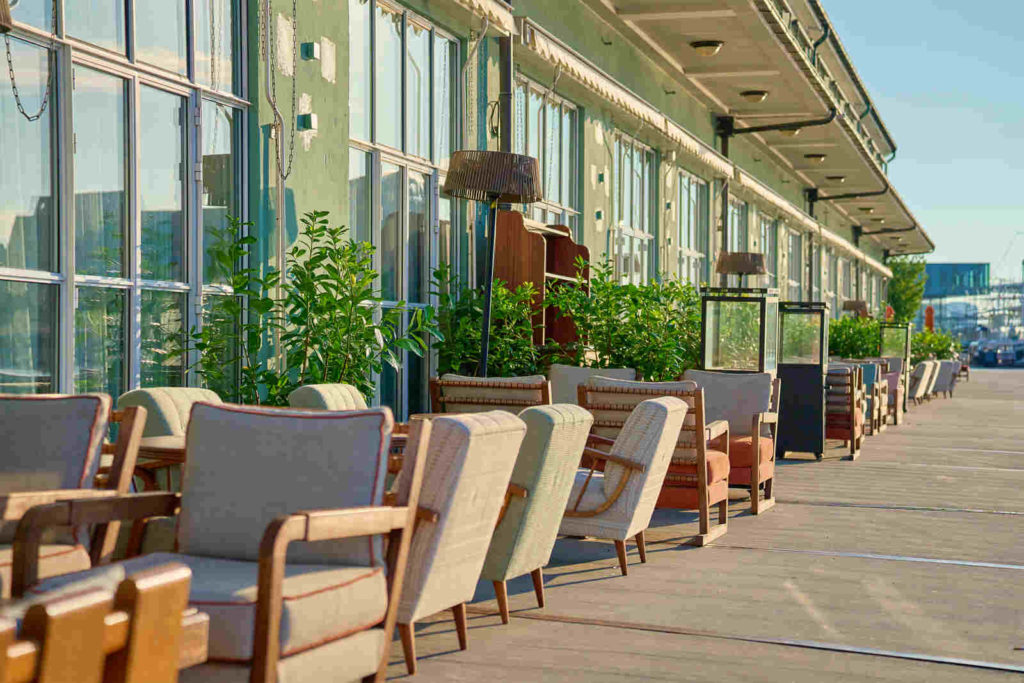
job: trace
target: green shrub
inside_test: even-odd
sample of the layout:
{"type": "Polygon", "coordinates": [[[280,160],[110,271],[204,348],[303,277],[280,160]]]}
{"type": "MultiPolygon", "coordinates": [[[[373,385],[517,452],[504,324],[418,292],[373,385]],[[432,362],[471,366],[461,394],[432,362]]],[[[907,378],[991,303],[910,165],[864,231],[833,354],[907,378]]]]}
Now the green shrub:
{"type": "Polygon", "coordinates": [[[952,335],[940,330],[933,332],[926,330],[913,333],[911,347],[911,363],[915,364],[925,359],[938,360],[949,360],[957,357],[957,344],[952,335]]]}
{"type": "Polygon", "coordinates": [[[830,322],[828,355],[843,358],[848,358],[852,359],[877,356],[879,352],[880,329],[878,320],[869,318],[848,317],[830,322]]]}

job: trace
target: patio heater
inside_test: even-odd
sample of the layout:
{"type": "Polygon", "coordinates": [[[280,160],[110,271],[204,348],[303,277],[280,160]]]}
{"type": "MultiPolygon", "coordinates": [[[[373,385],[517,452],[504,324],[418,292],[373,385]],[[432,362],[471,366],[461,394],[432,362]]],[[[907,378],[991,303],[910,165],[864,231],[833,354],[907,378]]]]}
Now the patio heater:
{"type": "Polygon", "coordinates": [[[716,271],[720,275],[739,275],[740,287],[703,288],[701,299],[702,327],[701,333],[702,369],[729,372],[767,372],[775,374],[777,362],[778,308],[779,304],[777,290],[770,288],[744,288],[744,277],[748,275],[762,275],[766,273],[763,254],[742,252],[724,252],[720,255],[716,271]]]}
{"type": "Polygon", "coordinates": [[[529,204],[541,199],[538,161],[531,157],[506,152],[469,150],[461,150],[453,153],[443,191],[449,197],[487,203],[489,207],[488,220],[488,249],[485,278],[486,290],[483,314],[481,343],[480,376],[487,377],[495,248],[496,215],[499,203],[516,204],[529,204]]]}
{"type": "Polygon", "coordinates": [[[848,300],[843,302],[842,310],[845,312],[852,312],[855,316],[853,317],[866,318],[870,317],[868,306],[866,301],[862,300],[848,300]]]}
{"type": "Polygon", "coordinates": [[[903,359],[903,366],[902,379],[904,387],[904,393],[903,412],[907,411],[907,395],[909,387],[911,348],[911,328],[910,323],[880,322],[879,356],[883,358],[890,358],[894,357],[903,359]]]}
{"type": "Polygon", "coordinates": [[[806,453],[813,453],[819,461],[823,456],[825,445],[825,400],[827,365],[829,306],[826,302],[786,302],[779,303],[779,343],[777,372],[781,382],[778,434],[776,444],[776,456],[783,459],[787,451],[806,453]]]}

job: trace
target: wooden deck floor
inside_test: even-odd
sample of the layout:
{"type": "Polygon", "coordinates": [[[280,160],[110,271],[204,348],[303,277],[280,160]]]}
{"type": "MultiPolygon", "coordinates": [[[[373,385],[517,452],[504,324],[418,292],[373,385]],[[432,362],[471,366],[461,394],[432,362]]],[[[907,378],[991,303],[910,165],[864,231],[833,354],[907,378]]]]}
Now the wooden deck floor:
{"type": "MultiPolygon", "coordinates": [[[[727,535],[711,547],[699,549],[679,544],[697,529],[694,514],[659,511],[649,532],[648,564],[641,565],[632,551],[629,577],[620,577],[612,544],[560,538],[546,573],[547,608],[537,610],[529,577],[509,583],[512,623],[504,627],[496,617],[491,585],[479,585],[471,616],[468,651],[460,652],[448,613],[417,626],[420,669],[416,681],[610,681],[633,680],[698,681],[990,681],[1024,679],[1024,402],[1024,371],[976,370],[969,383],[960,383],[954,399],[938,399],[910,411],[904,424],[867,439],[859,461],[841,461],[839,448],[828,453],[824,461],[788,460],[779,465],[776,507],[758,519],[748,515],[746,503],[734,502],[727,535]]],[[[391,678],[402,679],[401,647],[392,648],[391,678]]]]}

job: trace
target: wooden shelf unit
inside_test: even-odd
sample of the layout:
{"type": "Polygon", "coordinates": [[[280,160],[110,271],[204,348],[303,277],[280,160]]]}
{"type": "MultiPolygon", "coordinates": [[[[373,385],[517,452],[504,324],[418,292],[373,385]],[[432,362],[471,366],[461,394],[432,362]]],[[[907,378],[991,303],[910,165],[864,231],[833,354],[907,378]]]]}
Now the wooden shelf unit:
{"type": "MultiPolygon", "coordinates": [[[[570,229],[563,225],[548,225],[526,218],[519,212],[499,211],[496,224],[494,278],[502,280],[512,289],[526,282],[533,283],[538,293],[534,306],[534,343],[540,345],[551,339],[560,343],[569,343],[576,337],[573,321],[558,317],[554,310],[545,310],[541,304],[550,286],[556,283],[574,283],[576,279],[575,263],[578,256],[589,262],[589,249],[575,243],[570,229]]],[[[584,279],[589,282],[589,265],[584,271],[584,279]]]]}

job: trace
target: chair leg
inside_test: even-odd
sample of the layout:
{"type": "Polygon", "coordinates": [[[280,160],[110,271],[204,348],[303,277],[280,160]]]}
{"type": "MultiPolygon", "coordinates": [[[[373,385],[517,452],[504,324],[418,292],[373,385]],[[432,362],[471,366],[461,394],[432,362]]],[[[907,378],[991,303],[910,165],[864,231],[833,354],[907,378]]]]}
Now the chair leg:
{"type": "Polygon", "coordinates": [[[460,650],[467,650],[467,626],[466,607],[465,603],[461,603],[451,608],[456,628],[460,650]]]}
{"type": "Polygon", "coordinates": [[[635,539],[641,563],[646,563],[647,559],[646,554],[645,531],[640,531],[635,537],[635,539]]]}
{"type": "Polygon", "coordinates": [[[719,521],[719,525],[724,525],[728,523],[728,498],[727,498],[718,503],[719,521]]]}
{"type": "Polygon", "coordinates": [[[402,643],[403,651],[407,669],[408,675],[415,675],[417,670],[416,661],[414,623],[405,624],[399,623],[398,628],[402,643]]]}
{"type": "Polygon", "coordinates": [[[760,485],[756,482],[752,481],[750,494],[751,498],[751,514],[758,515],[760,511],[760,485]]]}
{"type": "Polygon", "coordinates": [[[545,605],[544,586],[542,568],[537,568],[531,572],[531,576],[537,600],[538,607],[543,608],[545,605]]]}
{"type": "Polygon", "coordinates": [[[497,601],[502,623],[509,624],[509,613],[506,582],[502,581],[492,581],[497,601]]]}
{"type": "Polygon", "coordinates": [[[615,543],[616,550],[618,557],[621,573],[624,576],[628,575],[627,558],[625,543],[624,541],[616,540],[615,543]]]}

